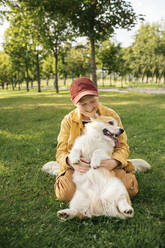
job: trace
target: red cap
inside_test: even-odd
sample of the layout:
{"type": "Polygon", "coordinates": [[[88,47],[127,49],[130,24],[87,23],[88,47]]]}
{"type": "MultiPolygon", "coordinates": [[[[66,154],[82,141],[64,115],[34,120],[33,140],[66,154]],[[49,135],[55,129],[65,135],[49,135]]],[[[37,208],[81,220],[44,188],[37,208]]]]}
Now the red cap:
{"type": "Polygon", "coordinates": [[[73,103],[75,104],[79,103],[78,102],[83,96],[88,95],[98,96],[98,93],[97,88],[93,81],[86,77],[81,77],[83,78],[79,78],[72,82],[71,86],[70,87],[70,93],[72,100],[73,103]]]}

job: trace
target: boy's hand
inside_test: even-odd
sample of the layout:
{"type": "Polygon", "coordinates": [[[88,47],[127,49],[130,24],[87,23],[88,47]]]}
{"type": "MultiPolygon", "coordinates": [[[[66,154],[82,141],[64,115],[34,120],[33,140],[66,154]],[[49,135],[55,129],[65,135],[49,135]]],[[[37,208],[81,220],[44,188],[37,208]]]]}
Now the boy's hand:
{"type": "Polygon", "coordinates": [[[90,164],[89,161],[86,160],[82,157],[81,157],[79,162],[76,164],[71,164],[68,157],[67,161],[68,163],[71,167],[73,167],[74,170],[82,174],[86,173],[90,168],[90,164]]]}
{"type": "Polygon", "coordinates": [[[99,168],[103,167],[110,171],[116,168],[120,163],[120,162],[114,159],[104,159],[106,160],[102,160],[99,167],[101,167],[99,168]]]}

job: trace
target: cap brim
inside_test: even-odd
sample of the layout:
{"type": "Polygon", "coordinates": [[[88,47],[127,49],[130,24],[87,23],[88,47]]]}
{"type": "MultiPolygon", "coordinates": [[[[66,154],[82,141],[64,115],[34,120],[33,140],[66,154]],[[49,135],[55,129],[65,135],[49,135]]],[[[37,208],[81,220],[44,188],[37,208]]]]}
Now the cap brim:
{"type": "Polygon", "coordinates": [[[89,95],[98,96],[98,93],[96,91],[86,90],[87,91],[83,91],[78,94],[73,100],[72,98],[72,102],[75,104],[77,104],[80,99],[84,96],[89,95]]]}

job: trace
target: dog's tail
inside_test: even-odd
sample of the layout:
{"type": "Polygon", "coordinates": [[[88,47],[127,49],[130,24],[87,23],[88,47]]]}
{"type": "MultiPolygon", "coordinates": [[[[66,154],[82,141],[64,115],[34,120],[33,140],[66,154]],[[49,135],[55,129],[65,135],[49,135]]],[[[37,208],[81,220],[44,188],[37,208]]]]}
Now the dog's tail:
{"type": "Polygon", "coordinates": [[[134,165],[135,169],[135,171],[146,171],[150,169],[151,169],[151,165],[149,163],[142,159],[129,159],[130,162],[134,165]]]}
{"type": "Polygon", "coordinates": [[[48,163],[44,164],[41,170],[44,172],[48,173],[52,175],[57,175],[59,171],[59,166],[57,162],[55,161],[49,161],[51,162],[46,162],[48,163]]]}

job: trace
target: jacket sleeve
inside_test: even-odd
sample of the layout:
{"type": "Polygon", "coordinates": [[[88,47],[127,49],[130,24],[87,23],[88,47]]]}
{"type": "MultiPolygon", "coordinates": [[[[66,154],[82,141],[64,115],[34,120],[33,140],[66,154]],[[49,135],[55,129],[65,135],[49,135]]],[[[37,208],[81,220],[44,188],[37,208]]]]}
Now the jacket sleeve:
{"type": "MultiPolygon", "coordinates": [[[[116,147],[112,155],[112,158],[117,160],[121,163],[121,167],[123,168],[127,166],[127,159],[129,155],[129,147],[127,143],[127,136],[125,131],[123,134],[119,136],[120,147],[116,147]]],[[[119,127],[123,128],[122,123],[119,116],[116,113],[119,127]]]]}
{"type": "Polygon", "coordinates": [[[66,116],[61,123],[61,128],[57,139],[58,143],[57,145],[56,160],[58,162],[60,169],[59,167],[60,172],[64,172],[70,166],[66,163],[66,159],[69,153],[68,148],[68,141],[70,133],[70,127],[69,122],[67,116],[66,116]]]}

